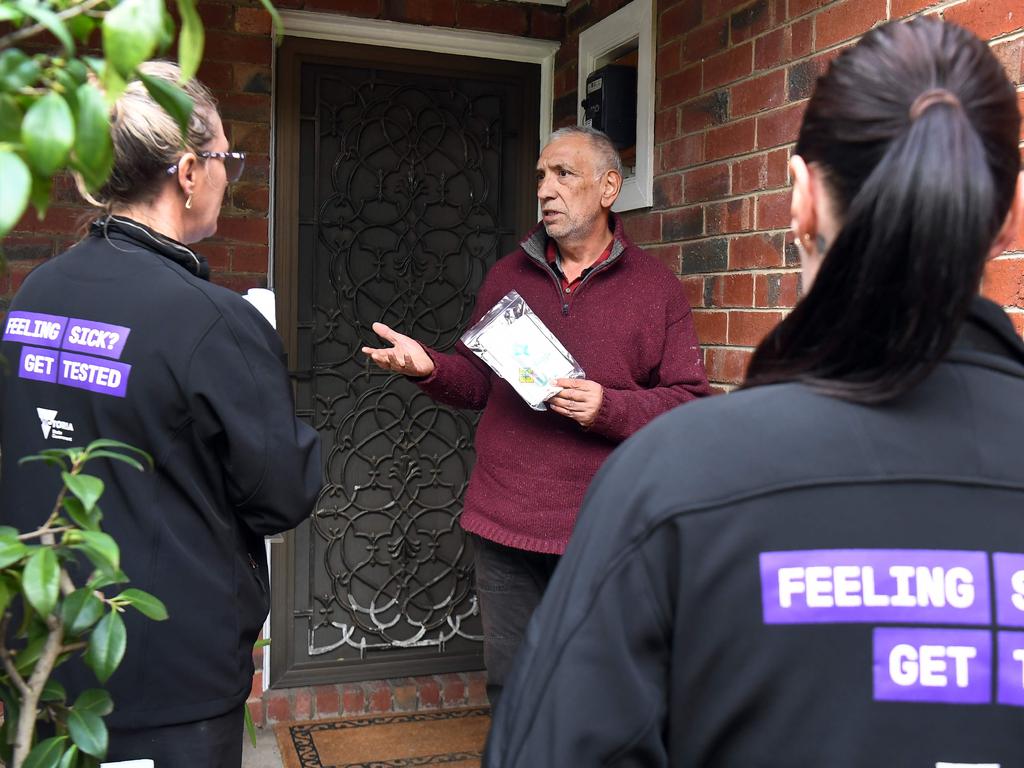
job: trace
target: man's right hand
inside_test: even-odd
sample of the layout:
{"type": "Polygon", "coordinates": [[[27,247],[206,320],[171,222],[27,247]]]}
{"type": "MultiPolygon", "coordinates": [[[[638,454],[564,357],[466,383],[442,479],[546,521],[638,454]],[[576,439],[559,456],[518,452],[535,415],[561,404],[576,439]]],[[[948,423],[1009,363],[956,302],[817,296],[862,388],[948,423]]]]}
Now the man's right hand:
{"type": "Polygon", "coordinates": [[[371,328],[377,335],[393,346],[389,348],[380,348],[362,347],[362,351],[380,368],[415,377],[429,376],[434,370],[434,362],[417,341],[395,331],[383,323],[374,323],[371,328]]]}

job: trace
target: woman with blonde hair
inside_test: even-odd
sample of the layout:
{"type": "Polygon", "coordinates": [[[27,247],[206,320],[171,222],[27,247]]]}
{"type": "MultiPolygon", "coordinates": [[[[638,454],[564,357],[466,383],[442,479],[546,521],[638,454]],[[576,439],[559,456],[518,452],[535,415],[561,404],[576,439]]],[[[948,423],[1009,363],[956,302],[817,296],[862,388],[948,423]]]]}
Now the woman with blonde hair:
{"type": "Polygon", "coordinates": [[[1024,470],[1019,448],[1024,422],[1024,346],[1003,310],[977,295],[984,264],[1011,244],[1024,216],[1017,93],[989,47],[970,32],[930,17],[878,27],[834,60],[809,101],[792,160],[792,229],[800,248],[805,297],[755,352],[743,391],[689,405],[662,417],[621,447],[599,472],[496,714],[484,764],[509,768],[624,766],[730,767],[1015,766],[1024,764],[1024,470]]]}
{"type": "MultiPolygon", "coordinates": [[[[243,708],[253,681],[252,647],[270,607],[263,536],[293,528],[309,514],[321,482],[317,433],[296,418],[280,340],[260,313],[237,294],[209,282],[209,265],[190,245],[214,234],[226,188],[243,172],[244,154],[230,150],[213,97],[195,80],[182,86],[195,105],[185,136],[139,82],[132,82],[113,108],[111,126],[115,155],[113,173],[96,198],[105,210],[83,240],[31,273],[14,299],[6,320],[1,354],[13,365],[0,384],[3,468],[0,489],[0,521],[30,531],[46,518],[58,493],[58,478],[35,463],[18,466],[18,457],[101,438],[117,439],[148,452],[155,469],[141,474],[121,463],[101,460],[88,468],[105,483],[102,526],[120,545],[122,568],[134,586],[158,596],[168,608],[169,620],[156,624],[131,611],[124,615],[128,640],[124,660],[105,686],[113,698],[108,759],[152,758],[159,768],[237,768],[241,762],[243,708]]],[[[71,701],[83,689],[99,687],[94,674],[77,658],[57,670],[71,701]]],[[[149,76],[177,83],[181,72],[169,63],[150,63],[140,69],[149,76]]],[[[73,577],[81,585],[89,575],[85,566],[73,577]]]]}

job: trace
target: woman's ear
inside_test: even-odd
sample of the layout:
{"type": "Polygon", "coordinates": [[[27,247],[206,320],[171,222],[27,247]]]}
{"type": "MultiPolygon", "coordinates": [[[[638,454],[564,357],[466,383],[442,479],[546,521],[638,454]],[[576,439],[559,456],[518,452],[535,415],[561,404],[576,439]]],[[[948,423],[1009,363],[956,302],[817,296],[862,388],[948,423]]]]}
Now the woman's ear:
{"type": "Polygon", "coordinates": [[[815,199],[815,186],[810,170],[803,158],[798,155],[793,155],[790,159],[789,164],[792,181],[791,216],[792,222],[791,226],[796,236],[800,238],[808,236],[813,240],[818,233],[815,199]]]}
{"type": "Polygon", "coordinates": [[[198,168],[198,158],[193,152],[186,152],[180,158],[177,165],[177,181],[182,190],[183,194],[187,197],[193,194],[196,182],[196,175],[198,168]]]}
{"type": "Polygon", "coordinates": [[[1021,172],[1018,176],[1014,197],[1004,222],[989,251],[987,258],[992,259],[1000,255],[1011,247],[1021,232],[1021,228],[1024,224],[1024,172],[1021,172]]]}

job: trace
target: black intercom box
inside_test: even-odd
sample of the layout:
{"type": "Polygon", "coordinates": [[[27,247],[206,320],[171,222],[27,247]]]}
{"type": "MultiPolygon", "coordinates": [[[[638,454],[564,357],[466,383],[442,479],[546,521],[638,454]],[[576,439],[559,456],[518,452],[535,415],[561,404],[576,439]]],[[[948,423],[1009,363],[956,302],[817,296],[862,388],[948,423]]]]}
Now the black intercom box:
{"type": "Polygon", "coordinates": [[[581,104],[585,113],[584,124],[602,131],[609,136],[616,148],[621,149],[635,145],[637,109],[637,70],[633,67],[621,65],[606,65],[587,76],[585,97],[581,104]]]}

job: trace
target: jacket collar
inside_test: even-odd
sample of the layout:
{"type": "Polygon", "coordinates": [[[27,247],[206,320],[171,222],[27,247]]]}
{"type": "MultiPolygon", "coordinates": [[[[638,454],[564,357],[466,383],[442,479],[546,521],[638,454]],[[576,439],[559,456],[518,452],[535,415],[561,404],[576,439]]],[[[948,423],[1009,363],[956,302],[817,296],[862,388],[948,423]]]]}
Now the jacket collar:
{"type": "Polygon", "coordinates": [[[127,217],[110,215],[93,222],[90,227],[90,234],[95,237],[116,238],[134,243],[165,257],[182,267],[195,276],[208,280],[210,273],[209,266],[205,259],[183,244],[127,217]]]}
{"type": "MultiPolygon", "coordinates": [[[[546,269],[550,269],[546,256],[547,243],[549,239],[541,221],[525,237],[520,246],[530,259],[546,269]]],[[[610,222],[613,233],[613,242],[611,252],[605,264],[609,265],[618,260],[627,249],[634,246],[625,233],[621,217],[615,213],[610,213],[610,222]]]]}
{"type": "Polygon", "coordinates": [[[979,296],[973,299],[966,318],[953,344],[949,355],[949,359],[979,363],[983,362],[992,363],[991,367],[1009,370],[1020,376],[1020,367],[1024,365],[1024,344],[1006,313],[996,304],[979,296]],[[993,356],[999,357],[998,364],[994,364],[993,356]]]}

